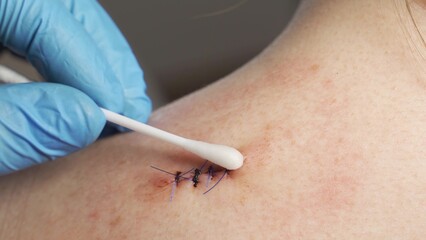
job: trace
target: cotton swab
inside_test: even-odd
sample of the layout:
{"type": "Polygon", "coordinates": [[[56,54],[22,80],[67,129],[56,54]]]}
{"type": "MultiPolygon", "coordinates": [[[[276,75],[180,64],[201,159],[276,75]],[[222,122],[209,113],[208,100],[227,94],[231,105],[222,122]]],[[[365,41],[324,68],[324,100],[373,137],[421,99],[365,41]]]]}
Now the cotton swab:
{"type": "Polygon", "coordinates": [[[105,115],[108,121],[138,132],[157,138],[181,147],[188,151],[193,153],[222,167],[229,170],[235,170],[239,168],[243,165],[244,157],[239,151],[231,147],[223,145],[215,144],[184,138],[154,127],[148,125],[134,120],[113,112],[102,108],[100,108],[105,115]]]}

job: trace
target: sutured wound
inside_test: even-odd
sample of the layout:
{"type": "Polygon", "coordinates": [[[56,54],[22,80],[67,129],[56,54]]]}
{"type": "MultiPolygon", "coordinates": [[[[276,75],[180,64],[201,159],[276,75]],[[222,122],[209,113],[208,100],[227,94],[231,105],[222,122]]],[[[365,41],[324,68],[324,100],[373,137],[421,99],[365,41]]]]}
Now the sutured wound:
{"type": "MultiPolygon", "coordinates": [[[[174,177],[174,180],[171,182],[172,186],[170,197],[170,201],[172,201],[174,196],[176,192],[177,185],[183,180],[193,181],[193,187],[197,187],[200,182],[200,176],[203,172],[203,170],[207,164],[208,161],[205,161],[201,167],[197,168],[193,168],[185,172],[178,171],[175,173],[170,172],[152,165],[151,168],[174,177]],[[187,173],[192,173],[192,177],[186,177],[187,173]]],[[[214,176],[214,169],[212,165],[210,165],[205,173],[207,174],[206,184],[206,188],[207,190],[202,194],[206,194],[208,193],[216,187],[222,180],[229,171],[230,170],[225,170],[221,176],[218,180],[212,187],[208,188],[210,183],[214,176]]]]}

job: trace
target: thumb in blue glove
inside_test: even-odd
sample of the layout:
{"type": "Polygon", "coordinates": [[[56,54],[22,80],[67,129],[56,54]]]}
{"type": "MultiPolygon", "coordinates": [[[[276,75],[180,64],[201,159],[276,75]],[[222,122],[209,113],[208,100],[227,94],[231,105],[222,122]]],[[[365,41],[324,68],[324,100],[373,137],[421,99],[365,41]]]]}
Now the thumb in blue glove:
{"type": "MultiPolygon", "coordinates": [[[[39,71],[45,80],[70,86],[81,91],[63,90],[55,84],[56,96],[52,96],[50,85],[46,84],[38,86],[34,84],[25,84],[18,87],[22,89],[21,95],[35,96],[40,95],[37,101],[51,111],[36,113],[43,109],[40,104],[36,105],[30,100],[24,103],[25,98],[4,94],[1,89],[0,105],[5,104],[10,107],[12,102],[9,98],[13,99],[20,112],[29,119],[46,114],[53,114],[44,116],[52,121],[56,119],[57,123],[65,121],[65,117],[72,115],[61,115],[64,111],[58,102],[64,101],[75,107],[73,111],[77,112],[77,106],[83,107],[73,122],[86,121],[96,121],[86,126],[97,125],[96,120],[83,114],[83,110],[89,110],[95,113],[93,102],[89,104],[89,97],[97,105],[140,121],[146,121],[151,111],[151,103],[145,92],[145,85],[142,71],[125,39],[112,21],[99,4],[94,0],[0,0],[0,42],[6,47],[18,54],[26,57],[39,71]],[[84,94],[88,96],[83,102],[84,94]],[[68,92],[61,95],[61,91],[68,92]]],[[[20,134],[30,134],[21,139],[28,139],[28,144],[43,143],[45,149],[54,149],[50,146],[54,146],[59,153],[62,146],[62,156],[71,151],[62,142],[55,146],[52,140],[42,140],[48,136],[39,132],[24,131],[20,134]]],[[[77,148],[84,146],[95,139],[91,134],[96,134],[86,127],[75,132],[82,136],[73,138],[73,145],[77,148]]],[[[34,164],[44,160],[59,156],[50,151],[41,152],[36,150],[25,154],[26,162],[32,160],[34,164]]],[[[0,156],[0,163],[7,164],[20,162],[22,153],[17,152],[13,156],[11,152],[6,156],[0,156]]],[[[9,146],[15,140],[8,137],[19,136],[17,131],[14,135],[0,136],[0,151],[4,151],[5,146],[1,142],[8,142],[8,148],[13,149],[9,146]]],[[[59,129],[61,125],[49,125],[55,128],[57,133],[73,136],[74,126],[67,128],[59,129]]],[[[15,130],[7,125],[13,123],[13,116],[5,118],[0,111],[0,118],[4,118],[3,125],[4,129],[15,130]]],[[[31,164],[14,164],[14,169],[20,169],[31,164]]],[[[38,121],[37,124],[47,124],[47,122],[38,121]]],[[[37,125],[41,129],[46,129],[44,125],[37,125]]],[[[26,129],[35,125],[21,126],[26,129]]],[[[79,123],[72,123],[79,127],[79,123]]],[[[67,123],[71,124],[68,118],[67,123]]]]}
{"type": "Polygon", "coordinates": [[[0,144],[1,148],[0,155],[0,176],[47,160],[66,155],[88,145],[96,139],[105,124],[105,117],[93,100],[79,90],[59,84],[49,83],[27,83],[25,84],[10,84],[0,86],[0,107],[1,111],[0,124],[0,144]]]}

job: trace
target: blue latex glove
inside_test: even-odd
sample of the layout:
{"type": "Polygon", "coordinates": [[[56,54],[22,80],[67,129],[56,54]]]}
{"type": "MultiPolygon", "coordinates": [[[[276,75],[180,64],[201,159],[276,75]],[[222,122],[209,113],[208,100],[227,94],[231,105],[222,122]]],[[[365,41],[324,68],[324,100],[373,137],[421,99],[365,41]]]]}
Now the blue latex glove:
{"type": "Polygon", "coordinates": [[[47,81],[56,83],[39,83],[8,85],[0,85],[0,174],[4,174],[68,154],[90,144],[98,137],[105,123],[105,118],[98,106],[117,112],[140,121],[146,121],[151,111],[151,103],[145,92],[145,85],[142,72],[126,41],[113,22],[99,4],[93,0],[0,0],[0,42],[6,47],[18,54],[26,57],[36,68],[47,81]]]}

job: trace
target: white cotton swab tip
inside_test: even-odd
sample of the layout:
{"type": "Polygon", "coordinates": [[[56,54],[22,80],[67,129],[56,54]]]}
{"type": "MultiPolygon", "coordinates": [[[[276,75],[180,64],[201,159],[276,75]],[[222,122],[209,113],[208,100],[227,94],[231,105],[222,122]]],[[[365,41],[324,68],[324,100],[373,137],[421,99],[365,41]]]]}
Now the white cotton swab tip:
{"type": "Polygon", "coordinates": [[[244,157],[239,151],[234,148],[225,145],[213,144],[194,140],[186,139],[187,143],[182,147],[186,150],[191,152],[205,159],[229,170],[235,170],[239,168],[243,165],[244,157]]]}
{"type": "Polygon", "coordinates": [[[244,159],[243,155],[236,149],[228,146],[215,144],[184,138],[165,131],[148,125],[134,120],[108,110],[101,108],[108,121],[138,132],[163,140],[181,147],[188,151],[200,156],[200,157],[229,170],[235,170],[239,168],[243,165],[244,159]]]}

